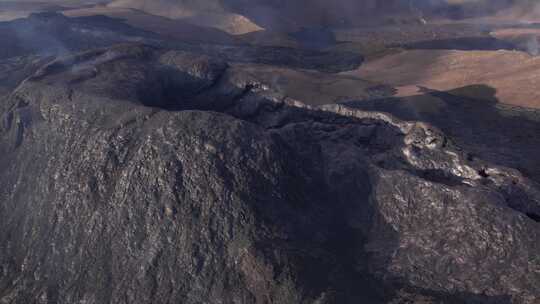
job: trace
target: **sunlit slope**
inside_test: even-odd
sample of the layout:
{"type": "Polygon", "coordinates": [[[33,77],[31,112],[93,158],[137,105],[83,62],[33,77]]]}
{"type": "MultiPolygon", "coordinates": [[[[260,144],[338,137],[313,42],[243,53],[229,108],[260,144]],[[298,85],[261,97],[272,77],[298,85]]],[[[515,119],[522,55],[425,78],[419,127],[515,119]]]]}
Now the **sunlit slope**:
{"type": "Polygon", "coordinates": [[[224,8],[219,1],[186,1],[154,0],[150,1],[144,0],[116,0],[106,6],[110,8],[131,8],[143,11],[147,13],[172,19],[181,19],[193,25],[215,28],[234,35],[250,33],[251,32],[262,30],[263,28],[256,24],[247,17],[230,11],[224,8]]]}
{"type": "Polygon", "coordinates": [[[540,93],[538,89],[540,85],[540,57],[535,57],[523,52],[513,51],[473,51],[427,50],[411,50],[372,61],[367,63],[354,72],[347,73],[372,81],[385,83],[398,87],[400,95],[404,96],[417,94],[417,86],[425,87],[438,90],[450,90],[475,84],[484,84],[497,90],[495,96],[482,96],[482,92],[464,91],[459,93],[472,97],[493,99],[494,97],[500,102],[516,105],[540,108],[540,93]]]}

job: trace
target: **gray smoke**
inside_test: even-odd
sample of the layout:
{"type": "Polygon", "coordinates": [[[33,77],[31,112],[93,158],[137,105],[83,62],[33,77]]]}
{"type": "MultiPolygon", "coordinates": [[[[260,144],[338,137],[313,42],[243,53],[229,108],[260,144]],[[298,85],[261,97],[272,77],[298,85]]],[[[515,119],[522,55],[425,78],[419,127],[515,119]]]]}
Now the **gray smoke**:
{"type": "Polygon", "coordinates": [[[529,39],[529,40],[526,47],[527,48],[527,52],[531,55],[536,56],[540,55],[540,44],[537,36],[534,36],[529,39]]]}

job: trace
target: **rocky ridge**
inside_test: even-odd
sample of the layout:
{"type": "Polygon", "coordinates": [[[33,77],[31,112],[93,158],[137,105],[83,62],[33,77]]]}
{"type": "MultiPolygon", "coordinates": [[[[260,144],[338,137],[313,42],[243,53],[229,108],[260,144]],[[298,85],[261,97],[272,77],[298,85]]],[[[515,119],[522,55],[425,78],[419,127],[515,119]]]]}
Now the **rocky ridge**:
{"type": "Polygon", "coordinates": [[[386,113],[361,111],[342,105],[311,107],[275,92],[268,84],[257,82],[231,68],[228,62],[204,55],[145,46],[124,45],[76,54],[48,64],[22,83],[4,101],[0,141],[0,302],[11,303],[375,303],[513,303],[536,304],[540,294],[540,223],[540,187],[516,171],[472,158],[435,127],[425,123],[400,120],[386,113]]]}

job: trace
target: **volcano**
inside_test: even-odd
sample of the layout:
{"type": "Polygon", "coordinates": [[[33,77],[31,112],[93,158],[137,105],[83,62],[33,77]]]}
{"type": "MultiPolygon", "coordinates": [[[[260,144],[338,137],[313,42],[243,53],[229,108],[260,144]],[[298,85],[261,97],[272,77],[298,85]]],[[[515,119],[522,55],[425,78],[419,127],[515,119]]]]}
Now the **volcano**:
{"type": "Polygon", "coordinates": [[[540,150],[540,118],[538,57],[533,48],[539,26],[533,22],[535,2],[495,1],[226,1],[118,0],[99,3],[73,1],[0,3],[1,14],[15,16],[0,23],[0,199],[0,303],[325,303],[419,303],[538,304],[540,297],[540,160],[535,156],[540,150]]]}

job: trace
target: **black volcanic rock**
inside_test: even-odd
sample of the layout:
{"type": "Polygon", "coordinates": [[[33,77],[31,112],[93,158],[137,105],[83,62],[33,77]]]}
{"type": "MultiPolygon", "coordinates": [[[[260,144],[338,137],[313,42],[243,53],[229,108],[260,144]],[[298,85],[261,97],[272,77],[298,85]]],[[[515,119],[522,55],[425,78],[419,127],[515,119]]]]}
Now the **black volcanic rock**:
{"type": "Polygon", "coordinates": [[[208,40],[203,37],[196,41],[188,40],[176,40],[130,26],[119,19],[102,16],[94,16],[70,18],[58,13],[34,13],[30,17],[7,22],[0,22],[0,36],[3,40],[0,46],[0,59],[4,60],[28,56],[50,57],[67,55],[72,53],[95,48],[106,47],[122,43],[140,43],[187,52],[204,54],[213,57],[218,57],[231,62],[266,64],[270,65],[317,70],[331,73],[335,73],[357,69],[362,63],[364,59],[361,55],[349,52],[332,52],[281,47],[253,46],[235,43],[227,44],[200,42],[208,40]]]}
{"type": "Polygon", "coordinates": [[[498,102],[495,95],[495,89],[485,85],[476,85],[445,92],[424,89],[423,93],[413,98],[388,98],[347,102],[347,106],[366,111],[379,111],[391,114],[405,120],[421,120],[436,126],[461,146],[466,147],[469,154],[468,158],[472,161],[478,158],[503,166],[517,169],[522,173],[538,183],[540,182],[540,159],[530,156],[535,154],[540,146],[540,139],[536,136],[540,131],[540,110],[513,106],[498,102]],[[425,111],[420,99],[427,96],[441,100],[442,109],[435,111],[425,111]],[[459,91],[466,89],[485,93],[485,96],[493,96],[491,101],[481,100],[459,96],[459,91]]]}
{"type": "Polygon", "coordinates": [[[509,303],[535,304],[540,294],[540,224],[534,220],[540,215],[540,188],[516,171],[477,160],[473,162],[447,137],[429,124],[402,121],[378,112],[365,112],[337,105],[313,108],[274,93],[271,88],[229,68],[228,63],[205,55],[126,45],[86,52],[52,62],[21,84],[4,102],[0,136],[0,300],[9,303],[509,303]]]}
{"type": "Polygon", "coordinates": [[[66,54],[73,51],[78,51],[92,48],[108,46],[126,41],[150,43],[158,38],[155,34],[134,28],[126,24],[122,20],[99,16],[72,18],[67,17],[59,13],[50,12],[32,14],[28,17],[8,22],[0,22],[0,32],[3,42],[0,46],[0,58],[7,58],[33,54],[48,55],[66,54]]]}

